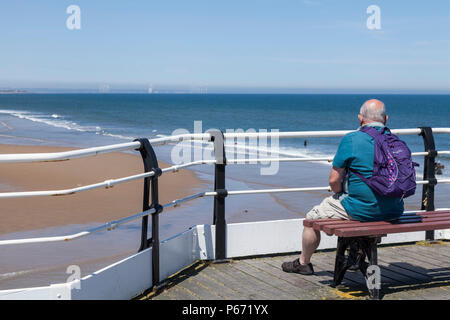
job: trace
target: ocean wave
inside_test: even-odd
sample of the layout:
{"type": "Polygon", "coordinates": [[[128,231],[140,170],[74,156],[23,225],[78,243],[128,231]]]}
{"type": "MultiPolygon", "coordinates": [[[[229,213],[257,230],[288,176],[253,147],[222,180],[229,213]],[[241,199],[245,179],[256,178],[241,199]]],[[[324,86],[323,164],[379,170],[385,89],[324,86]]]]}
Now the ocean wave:
{"type": "Polygon", "coordinates": [[[2,280],[6,280],[20,276],[22,276],[27,274],[31,274],[36,272],[37,271],[32,269],[30,270],[26,270],[11,272],[0,274],[0,281],[2,280]]]}
{"type": "Polygon", "coordinates": [[[26,111],[10,110],[0,110],[0,113],[4,113],[18,118],[40,123],[43,123],[53,127],[62,128],[69,130],[73,130],[85,132],[93,131],[97,131],[97,127],[82,126],[75,122],[67,120],[63,120],[61,116],[56,114],[49,115],[42,113],[34,113],[26,111]]]}
{"type": "Polygon", "coordinates": [[[121,139],[126,140],[133,140],[133,137],[110,133],[100,126],[91,126],[81,125],[74,121],[69,120],[60,115],[55,113],[49,114],[33,112],[18,110],[10,110],[0,109],[0,114],[5,114],[21,119],[28,120],[33,122],[42,123],[52,127],[60,128],[73,131],[83,132],[94,133],[98,135],[102,135],[121,139]]]}
{"type": "Polygon", "coordinates": [[[104,132],[100,133],[97,134],[103,134],[101,135],[117,138],[127,140],[133,140],[136,138],[134,137],[126,136],[118,134],[115,134],[104,132]]]}

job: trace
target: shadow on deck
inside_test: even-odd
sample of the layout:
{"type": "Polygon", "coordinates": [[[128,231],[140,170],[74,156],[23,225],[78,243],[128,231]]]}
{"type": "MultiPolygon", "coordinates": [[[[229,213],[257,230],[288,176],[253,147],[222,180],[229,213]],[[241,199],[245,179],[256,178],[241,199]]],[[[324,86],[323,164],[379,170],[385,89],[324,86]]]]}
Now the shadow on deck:
{"type": "MultiPolygon", "coordinates": [[[[299,253],[234,259],[227,263],[219,264],[203,261],[199,261],[170,277],[160,289],[142,294],[137,299],[174,300],[295,300],[302,299],[313,300],[336,299],[368,299],[365,279],[359,271],[348,271],[341,285],[337,288],[331,288],[334,267],[335,251],[322,251],[315,254],[312,259],[316,275],[310,276],[286,273],[281,270],[281,262],[296,259],[299,253]]],[[[378,263],[381,268],[382,284],[381,299],[445,300],[450,299],[450,242],[441,242],[433,244],[420,243],[391,246],[379,246],[378,255],[378,263]]]]}

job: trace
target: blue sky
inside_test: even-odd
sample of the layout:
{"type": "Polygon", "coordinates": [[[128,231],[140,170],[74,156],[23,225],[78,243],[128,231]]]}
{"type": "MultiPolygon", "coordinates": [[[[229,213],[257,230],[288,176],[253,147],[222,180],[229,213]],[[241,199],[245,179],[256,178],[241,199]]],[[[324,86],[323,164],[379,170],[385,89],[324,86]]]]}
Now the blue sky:
{"type": "Polygon", "coordinates": [[[0,5],[0,87],[53,88],[97,88],[106,83],[112,88],[143,88],[151,84],[155,87],[190,87],[201,86],[221,90],[282,90],[286,89],[335,90],[371,90],[450,91],[450,1],[362,0],[289,0],[165,1],[142,0],[126,1],[81,0],[27,1],[3,1],[0,5]],[[81,30],[67,30],[66,25],[66,8],[73,3],[81,8],[81,30]],[[369,5],[378,5],[381,10],[381,30],[369,30],[366,26],[367,15],[366,10],[369,5]]]}

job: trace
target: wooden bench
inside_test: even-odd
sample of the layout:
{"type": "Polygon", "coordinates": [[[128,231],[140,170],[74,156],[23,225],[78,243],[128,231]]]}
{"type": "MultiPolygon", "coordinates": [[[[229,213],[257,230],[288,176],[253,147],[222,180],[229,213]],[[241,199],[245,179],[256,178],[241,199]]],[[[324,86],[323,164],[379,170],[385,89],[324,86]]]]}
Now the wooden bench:
{"type": "Polygon", "coordinates": [[[377,265],[377,245],[381,240],[382,237],[392,233],[400,233],[422,231],[429,231],[450,228],[450,210],[448,211],[433,211],[417,213],[409,213],[396,220],[376,222],[364,222],[351,220],[335,219],[321,219],[315,220],[309,219],[305,219],[303,223],[304,227],[311,227],[316,230],[325,232],[328,235],[334,235],[338,237],[333,283],[332,286],[337,286],[341,283],[346,271],[349,269],[361,271],[366,279],[368,289],[371,298],[376,299],[380,299],[380,270],[377,265]],[[376,278],[378,281],[371,282],[376,278]]]}

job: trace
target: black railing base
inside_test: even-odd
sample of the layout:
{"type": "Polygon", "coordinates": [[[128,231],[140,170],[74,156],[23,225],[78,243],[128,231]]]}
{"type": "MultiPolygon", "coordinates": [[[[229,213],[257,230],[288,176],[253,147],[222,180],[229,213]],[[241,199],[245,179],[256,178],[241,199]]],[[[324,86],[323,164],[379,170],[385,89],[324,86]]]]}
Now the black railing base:
{"type": "Polygon", "coordinates": [[[226,259],[221,259],[213,260],[212,263],[215,264],[219,264],[230,263],[231,261],[231,259],[225,258],[226,259]]]}
{"type": "MultiPolygon", "coordinates": [[[[419,241],[419,243],[422,243],[427,245],[440,244],[441,242],[441,240],[433,239],[426,239],[422,241],[419,241]]],[[[434,237],[434,233],[431,235],[429,235],[434,237]]]]}
{"type": "Polygon", "coordinates": [[[217,194],[214,196],[213,219],[213,223],[215,226],[215,260],[218,261],[226,260],[226,234],[225,199],[228,194],[225,183],[225,170],[226,162],[223,131],[218,130],[208,130],[211,136],[211,140],[214,144],[214,152],[216,163],[215,162],[214,185],[214,190],[217,194]]]}
{"type": "Polygon", "coordinates": [[[163,281],[159,282],[153,285],[152,290],[153,291],[159,291],[165,287],[166,286],[168,282],[166,281],[163,281]]]}
{"type": "Polygon", "coordinates": [[[158,167],[158,161],[155,153],[148,139],[143,138],[133,140],[141,143],[139,150],[143,161],[145,173],[153,171],[155,175],[144,178],[143,209],[144,212],[152,208],[156,210],[151,215],[151,227],[152,237],[148,240],[148,225],[149,219],[148,215],[142,218],[141,244],[138,251],[138,253],[152,246],[152,272],[153,286],[159,283],[160,272],[159,249],[159,214],[163,211],[163,207],[159,203],[159,198],[158,177],[162,174],[162,170],[158,167]]]}
{"type": "MultiPolygon", "coordinates": [[[[418,127],[422,130],[419,135],[422,136],[425,150],[429,154],[424,157],[424,161],[423,180],[428,180],[430,183],[426,185],[423,185],[422,194],[422,199],[421,210],[431,211],[435,211],[434,194],[434,189],[437,181],[435,175],[435,159],[437,154],[435,144],[433,133],[431,127],[418,127]]],[[[430,241],[434,241],[434,231],[425,231],[425,240],[430,241]]]]}

